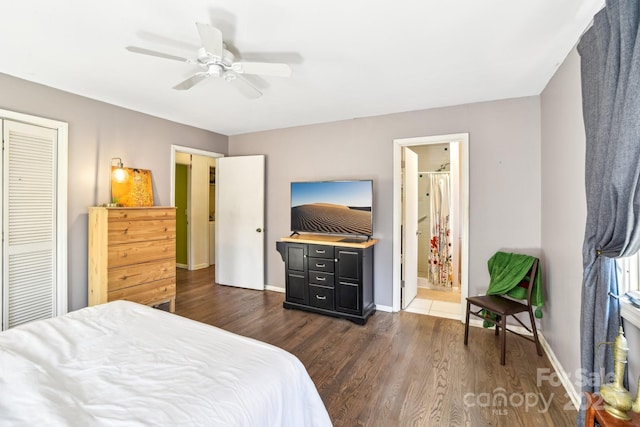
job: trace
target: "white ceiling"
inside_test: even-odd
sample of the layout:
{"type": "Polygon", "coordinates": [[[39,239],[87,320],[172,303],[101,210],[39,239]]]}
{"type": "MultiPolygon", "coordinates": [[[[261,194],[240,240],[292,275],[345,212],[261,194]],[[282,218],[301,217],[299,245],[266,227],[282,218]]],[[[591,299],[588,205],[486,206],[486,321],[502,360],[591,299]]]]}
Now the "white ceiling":
{"type": "Polygon", "coordinates": [[[334,0],[312,1],[278,0],[14,0],[0,1],[0,72],[145,113],[227,135],[406,111],[539,94],[605,0],[334,0]],[[131,53],[124,46],[133,45],[184,57],[194,57],[200,42],[195,22],[207,22],[221,29],[228,46],[240,53],[240,59],[290,63],[294,73],[290,79],[271,77],[252,79],[265,95],[255,101],[243,97],[230,84],[212,77],[184,93],[171,88],[198,70],[194,65],[131,53]]]}

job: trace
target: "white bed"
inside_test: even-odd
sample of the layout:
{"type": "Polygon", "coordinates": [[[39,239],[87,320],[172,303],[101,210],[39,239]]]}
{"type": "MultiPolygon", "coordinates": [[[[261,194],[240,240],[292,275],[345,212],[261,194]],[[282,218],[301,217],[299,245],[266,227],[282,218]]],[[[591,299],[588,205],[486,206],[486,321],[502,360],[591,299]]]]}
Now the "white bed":
{"type": "Polygon", "coordinates": [[[83,309],[52,319],[30,323],[0,333],[0,425],[91,426],[95,425],[124,426],[146,425],[205,426],[331,426],[331,421],[314,385],[301,362],[293,355],[276,347],[172,314],[130,302],[117,301],[83,309]]]}

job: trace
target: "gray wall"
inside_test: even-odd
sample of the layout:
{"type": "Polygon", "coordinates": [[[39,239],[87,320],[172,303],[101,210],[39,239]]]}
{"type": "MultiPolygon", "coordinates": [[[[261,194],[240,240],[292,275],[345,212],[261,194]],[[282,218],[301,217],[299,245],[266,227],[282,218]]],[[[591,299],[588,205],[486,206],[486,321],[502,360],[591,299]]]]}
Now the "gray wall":
{"type": "Polygon", "coordinates": [[[8,110],[57,120],[69,123],[68,251],[69,309],[73,310],[87,306],[87,207],[108,202],[108,176],[111,157],[121,157],[126,166],[151,170],[154,189],[154,201],[156,205],[168,205],[170,196],[171,145],[175,144],[227,154],[228,140],[226,136],[160,119],[5,75],[0,73],[0,109],[8,110]]]}
{"type": "Polygon", "coordinates": [[[580,384],[575,382],[577,373],[580,368],[580,313],[582,278],[582,248],[586,219],[586,202],[584,178],[585,170],[585,137],[583,121],[579,56],[574,48],[558,70],[541,95],[542,137],[542,239],[545,285],[548,300],[544,334],[561,364],[578,390],[580,384]]]}
{"type": "Polygon", "coordinates": [[[374,236],[380,240],[375,249],[375,303],[387,306],[392,306],[392,255],[393,139],[470,132],[470,218],[469,293],[485,291],[488,283],[487,260],[499,248],[540,248],[540,113],[539,96],[506,100],[365,118],[233,136],[229,138],[229,155],[265,154],[266,158],[266,281],[270,286],[285,287],[284,264],[275,249],[275,241],[290,233],[289,214],[289,186],[291,181],[372,178],[374,182],[374,236]]]}

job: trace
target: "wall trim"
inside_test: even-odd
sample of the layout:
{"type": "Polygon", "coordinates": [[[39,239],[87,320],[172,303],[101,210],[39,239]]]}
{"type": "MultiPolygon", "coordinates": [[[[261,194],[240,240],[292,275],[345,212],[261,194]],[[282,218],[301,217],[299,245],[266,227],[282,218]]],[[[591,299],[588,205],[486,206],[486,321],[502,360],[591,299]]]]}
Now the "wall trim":
{"type": "Polygon", "coordinates": [[[581,396],[571,381],[567,373],[556,356],[548,342],[541,333],[539,335],[540,341],[542,346],[559,378],[568,396],[571,400],[576,410],[580,410],[581,396]]]}
{"type": "Polygon", "coordinates": [[[193,270],[196,270],[208,268],[211,266],[207,263],[199,263],[201,264],[196,264],[193,266],[193,270]]]}
{"type": "Polygon", "coordinates": [[[386,312],[393,312],[393,308],[391,306],[376,304],[376,309],[377,311],[386,312]]]}

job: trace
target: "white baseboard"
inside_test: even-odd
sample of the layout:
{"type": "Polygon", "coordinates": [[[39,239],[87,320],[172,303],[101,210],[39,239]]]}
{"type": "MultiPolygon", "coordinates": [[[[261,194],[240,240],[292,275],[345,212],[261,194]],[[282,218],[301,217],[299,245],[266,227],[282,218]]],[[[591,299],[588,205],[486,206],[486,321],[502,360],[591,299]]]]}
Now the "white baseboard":
{"type": "Polygon", "coordinates": [[[186,264],[176,263],[176,266],[177,268],[188,269],[188,265],[186,264]]]}
{"type": "Polygon", "coordinates": [[[376,304],[376,309],[377,311],[388,312],[393,312],[392,307],[390,306],[376,304]]]}
{"type": "Polygon", "coordinates": [[[265,285],[265,290],[267,290],[281,293],[285,293],[285,288],[280,287],[271,285],[265,285]]]}
{"type": "Polygon", "coordinates": [[[194,266],[193,270],[197,270],[207,268],[210,266],[208,263],[200,263],[202,264],[198,264],[194,265],[194,266]]]}
{"type": "Polygon", "coordinates": [[[552,349],[542,334],[539,333],[540,342],[552,365],[557,374],[569,397],[577,410],[579,410],[581,402],[581,395],[577,390],[559,361],[555,355],[552,349]]]}
{"type": "MultiPolygon", "coordinates": [[[[576,409],[579,410],[581,402],[581,398],[579,393],[575,388],[568,375],[555,355],[551,347],[544,337],[543,333],[538,329],[538,336],[542,347],[553,367],[564,388],[576,409]]],[[[532,336],[532,333],[531,333],[521,326],[508,325],[509,329],[524,335],[532,336]]],[[[478,319],[470,319],[470,326],[479,327],[483,327],[483,321],[478,319]]]]}

